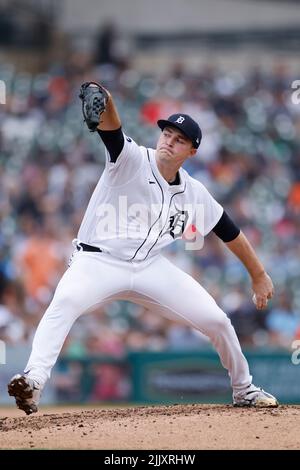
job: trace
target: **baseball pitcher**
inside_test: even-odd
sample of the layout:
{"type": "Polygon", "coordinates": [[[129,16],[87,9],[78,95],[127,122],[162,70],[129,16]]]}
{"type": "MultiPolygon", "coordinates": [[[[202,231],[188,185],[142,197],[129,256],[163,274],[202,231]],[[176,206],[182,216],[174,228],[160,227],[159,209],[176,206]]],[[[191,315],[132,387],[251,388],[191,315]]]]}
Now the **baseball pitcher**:
{"type": "Polygon", "coordinates": [[[209,338],[219,355],[222,364],[228,371],[233,391],[233,405],[238,406],[271,407],[279,406],[276,398],[253,384],[248,365],[231,322],[209,293],[194,279],[174,265],[162,255],[162,249],[178,238],[184,239],[190,249],[201,249],[203,238],[212,230],[241,261],[248,271],[252,282],[253,295],[258,309],[265,308],[274,291],[272,282],[246,237],[201,182],[191,177],[182,167],[186,159],[194,157],[200,144],[202,136],[199,125],[187,114],[176,114],[157,122],[161,132],[155,149],[140,146],[123,132],[120,118],[110,92],[95,82],[89,82],[82,85],[80,93],[84,118],[89,130],[98,133],[106,148],[106,163],[105,168],[90,200],[77,236],[74,242],[74,253],[69,266],[58,285],[53,298],[38,327],[33,341],[32,352],[23,374],[15,374],[8,385],[8,393],[15,398],[17,406],[28,414],[36,412],[43,387],[48,379],[70,329],[77,318],[93,309],[113,300],[128,300],[197,329],[209,338]]]}

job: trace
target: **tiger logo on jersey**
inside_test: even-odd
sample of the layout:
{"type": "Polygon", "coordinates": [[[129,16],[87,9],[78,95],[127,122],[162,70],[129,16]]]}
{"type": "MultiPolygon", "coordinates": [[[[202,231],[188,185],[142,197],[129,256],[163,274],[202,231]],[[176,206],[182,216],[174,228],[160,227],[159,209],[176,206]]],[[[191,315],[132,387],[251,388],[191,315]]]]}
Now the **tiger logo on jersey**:
{"type": "Polygon", "coordinates": [[[174,239],[176,239],[182,237],[184,231],[188,220],[188,211],[184,210],[180,210],[176,208],[176,212],[172,215],[169,218],[169,224],[162,236],[168,234],[174,239]]]}

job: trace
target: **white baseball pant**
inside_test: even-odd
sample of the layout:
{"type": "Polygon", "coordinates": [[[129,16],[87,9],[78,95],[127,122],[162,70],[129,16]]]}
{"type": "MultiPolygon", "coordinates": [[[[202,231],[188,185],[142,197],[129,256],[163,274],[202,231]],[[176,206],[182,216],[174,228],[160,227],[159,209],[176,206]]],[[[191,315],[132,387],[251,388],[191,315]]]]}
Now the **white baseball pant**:
{"type": "Polygon", "coordinates": [[[29,376],[44,384],[49,377],[68,333],[76,319],[84,313],[113,300],[127,300],[140,304],[174,320],[179,320],[208,336],[220,357],[222,364],[228,371],[234,392],[243,389],[252,382],[247,362],[242,352],[238,339],[229,319],[206,290],[190,276],[175,266],[163,256],[159,255],[142,262],[130,262],[121,260],[104,253],[95,253],[79,251],[74,256],[72,263],[59,282],[53,299],[40,322],[33,341],[32,351],[25,372],[30,371],[29,376]]]}

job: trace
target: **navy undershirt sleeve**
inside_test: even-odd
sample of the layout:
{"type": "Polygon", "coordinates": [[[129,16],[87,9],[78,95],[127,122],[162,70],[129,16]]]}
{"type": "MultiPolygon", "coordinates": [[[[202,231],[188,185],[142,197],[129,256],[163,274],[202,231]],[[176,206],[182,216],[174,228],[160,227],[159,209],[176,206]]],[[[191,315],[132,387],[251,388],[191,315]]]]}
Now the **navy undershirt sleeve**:
{"type": "Polygon", "coordinates": [[[216,225],[212,230],[223,242],[229,242],[233,240],[239,235],[240,231],[240,230],[228,215],[224,209],[224,211],[220,219],[216,225]]]}
{"type": "Polygon", "coordinates": [[[113,130],[105,130],[105,131],[97,129],[97,131],[109,153],[111,162],[115,163],[122,150],[124,146],[124,137],[121,126],[119,129],[113,130]]]}

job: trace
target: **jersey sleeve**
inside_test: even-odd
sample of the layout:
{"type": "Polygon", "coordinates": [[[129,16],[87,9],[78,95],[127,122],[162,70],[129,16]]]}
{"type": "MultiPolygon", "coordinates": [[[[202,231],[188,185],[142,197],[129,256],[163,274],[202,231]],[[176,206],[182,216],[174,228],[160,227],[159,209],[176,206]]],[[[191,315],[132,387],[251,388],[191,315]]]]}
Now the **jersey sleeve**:
{"type": "Polygon", "coordinates": [[[121,127],[115,130],[105,130],[105,131],[97,129],[97,131],[105,146],[109,154],[109,158],[111,162],[116,163],[117,159],[121,153],[124,145],[124,135],[121,127]]]}
{"type": "Polygon", "coordinates": [[[143,160],[143,156],[141,148],[132,138],[123,133],[124,139],[124,144],[122,149],[116,160],[112,162],[109,151],[105,147],[106,158],[106,162],[105,173],[111,184],[116,184],[120,185],[129,182],[135,175],[140,168],[142,164],[143,160]]]}
{"type": "Polygon", "coordinates": [[[197,210],[195,211],[196,215],[194,223],[198,231],[204,236],[205,236],[213,229],[220,219],[223,213],[224,209],[214,198],[205,187],[203,184],[197,181],[197,187],[196,191],[197,195],[196,199],[197,201],[197,210]]]}
{"type": "Polygon", "coordinates": [[[225,210],[224,210],[222,215],[220,219],[216,225],[212,229],[217,236],[223,241],[226,243],[231,241],[235,239],[239,234],[240,230],[237,226],[229,216],[225,210]]]}

